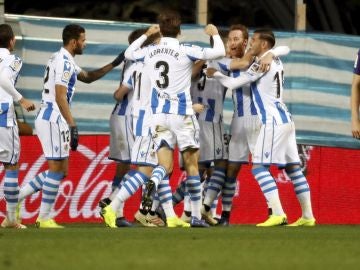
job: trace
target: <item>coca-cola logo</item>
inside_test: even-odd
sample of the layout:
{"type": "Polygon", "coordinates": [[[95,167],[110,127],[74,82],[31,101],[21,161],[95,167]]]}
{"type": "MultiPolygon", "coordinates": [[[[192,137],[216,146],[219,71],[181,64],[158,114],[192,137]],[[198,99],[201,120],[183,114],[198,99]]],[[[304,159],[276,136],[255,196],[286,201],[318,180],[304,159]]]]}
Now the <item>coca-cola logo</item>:
{"type": "MultiPolygon", "coordinates": [[[[109,146],[105,146],[97,153],[85,145],[79,145],[78,151],[70,153],[69,166],[69,175],[61,181],[58,194],[53,210],[53,216],[59,216],[65,220],[99,219],[99,209],[97,204],[100,199],[108,196],[111,191],[111,180],[115,171],[114,162],[108,159],[109,146]]],[[[23,178],[19,177],[20,184],[24,185],[36,176],[38,173],[47,169],[47,162],[43,154],[39,153],[36,159],[32,162],[26,159],[21,162],[19,172],[25,176],[23,178]]],[[[23,219],[31,219],[37,217],[39,210],[41,197],[41,193],[37,192],[26,199],[22,204],[21,211],[23,219]]],[[[4,169],[0,170],[1,184],[0,195],[2,199],[1,201],[0,216],[5,217],[5,205],[3,191],[3,179],[4,169]]]]}

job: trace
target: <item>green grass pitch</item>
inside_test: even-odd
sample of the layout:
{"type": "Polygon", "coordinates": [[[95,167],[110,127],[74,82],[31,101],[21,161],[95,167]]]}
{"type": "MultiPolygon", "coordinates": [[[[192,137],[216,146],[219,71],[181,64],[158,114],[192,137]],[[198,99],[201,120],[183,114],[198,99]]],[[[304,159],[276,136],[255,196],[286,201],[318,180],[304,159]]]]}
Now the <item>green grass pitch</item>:
{"type": "Polygon", "coordinates": [[[65,229],[41,230],[31,227],[26,230],[0,229],[0,269],[5,270],[66,269],[87,270],[93,269],[106,270],[114,269],[125,270],[143,269],[172,270],[195,270],[212,269],[227,270],[260,269],[360,269],[360,226],[319,226],[312,228],[291,228],[287,227],[265,228],[258,228],[254,226],[233,226],[225,228],[214,227],[209,229],[161,228],[144,228],[140,227],[130,228],[108,229],[99,224],[79,224],[77,225],[68,225],[65,229]]]}

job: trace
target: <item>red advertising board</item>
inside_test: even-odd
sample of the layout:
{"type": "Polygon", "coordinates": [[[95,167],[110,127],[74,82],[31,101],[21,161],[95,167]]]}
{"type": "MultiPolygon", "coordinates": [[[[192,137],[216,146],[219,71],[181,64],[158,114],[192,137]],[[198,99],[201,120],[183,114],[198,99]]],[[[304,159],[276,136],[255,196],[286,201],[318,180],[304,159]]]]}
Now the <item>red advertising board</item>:
{"type": "MultiPolygon", "coordinates": [[[[360,157],[360,151],[346,149],[322,147],[301,147],[302,157],[305,164],[305,170],[311,189],[312,204],[318,224],[360,224],[360,172],[358,168],[360,157]]],[[[80,145],[77,152],[71,152],[69,163],[69,175],[62,181],[54,209],[55,219],[60,223],[83,222],[101,222],[99,215],[98,201],[110,193],[111,183],[115,168],[115,163],[107,159],[109,139],[108,135],[90,135],[81,137],[80,145]]],[[[266,204],[258,186],[251,174],[250,167],[246,165],[242,169],[238,177],[238,188],[234,201],[231,222],[235,224],[252,224],[265,220],[267,216],[266,204]]],[[[36,136],[21,137],[22,148],[20,162],[19,183],[23,184],[31,179],[40,172],[47,169],[47,164],[42,152],[40,144],[36,136]]],[[[301,215],[300,206],[293,191],[292,185],[285,174],[277,169],[271,170],[277,181],[282,203],[290,221],[294,220],[301,215]]],[[[38,214],[41,197],[41,193],[39,192],[26,199],[22,205],[22,214],[24,223],[34,223],[38,214]]],[[[125,208],[125,216],[131,221],[140,203],[140,196],[139,191],[135,196],[127,201],[125,208]]],[[[3,192],[4,167],[0,166],[0,221],[5,215],[5,203],[3,192]]],[[[176,163],[172,177],[171,184],[174,189],[183,176],[176,163]]],[[[181,214],[182,205],[176,207],[176,213],[181,214]]]]}

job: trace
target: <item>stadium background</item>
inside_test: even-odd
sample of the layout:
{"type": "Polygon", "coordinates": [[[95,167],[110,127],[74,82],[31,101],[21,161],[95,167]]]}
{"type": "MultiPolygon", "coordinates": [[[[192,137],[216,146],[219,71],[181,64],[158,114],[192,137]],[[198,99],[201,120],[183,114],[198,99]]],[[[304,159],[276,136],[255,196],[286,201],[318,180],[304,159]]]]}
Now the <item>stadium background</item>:
{"type": "MultiPolygon", "coordinates": [[[[287,90],[285,99],[294,117],[297,128],[298,143],[315,146],[306,148],[307,172],[312,191],[314,211],[319,223],[360,223],[358,169],[359,151],[344,148],[359,149],[360,143],[350,137],[350,122],[349,97],[353,63],[357,51],[360,38],[356,36],[286,32],[276,32],[277,45],[287,44],[291,49],[291,54],[283,58],[285,65],[285,86],[287,90]]],[[[113,106],[112,94],[120,79],[121,66],[101,80],[90,85],[79,83],[77,89],[72,109],[82,135],[78,152],[73,152],[70,161],[70,173],[61,186],[62,193],[57,200],[55,210],[58,222],[90,221],[99,222],[97,201],[108,193],[115,165],[106,159],[108,136],[104,135],[108,132],[108,119],[113,106]]],[[[100,66],[111,61],[118,52],[126,47],[129,32],[145,24],[70,19],[44,18],[29,16],[7,15],[7,22],[12,24],[17,34],[17,52],[24,60],[21,78],[18,83],[18,87],[24,95],[36,101],[40,101],[44,66],[50,54],[61,46],[60,33],[64,25],[70,22],[81,23],[87,30],[88,45],[84,55],[77,57],[77,63],[85,69],[100,66]]],[[[248,169],[244,168],[240,175],[241,187],[235,199],[233,223],[255,223],[266,218],[265,202],[248,169]]],[[[23,137],[22,142],[22,150],[20,179],[27,181],[45,166],[40,146],[36,137],[23,137]]],[[[278,181],[285,208],[291,221],[300,214],[300,209],[291,190],[291,185],[281,172],[274,171],[278,181]]],[[[202,32],[201,27],[194,25],[185,25],[183,29],[182,41],[203,45],[207,45],[207,38],[202,32]]],[[[23,207],[25,222],[33,222],[39,205],[39,195],[35,195],[26,201],[23,207]]],[[[225,105],[225,118],[229,124],[232,111],[231,93],[227,93],[225,105]]],[[[126,206],[126,214],[130,219],[138,204],[136,197],[126,206]]],[[[32,125],[34,118],[34,114],[25,114],[24,119],[32,125]]],[[[181,173],[177,169],[173,182],[175,186],[181,177],[181,173]]],[[[3,199],[0,203],[0,216],[4,216],[5,205],[3,199]]],[[[0,171],[0,179],[3,179],[3,167],[0,171]]]]}

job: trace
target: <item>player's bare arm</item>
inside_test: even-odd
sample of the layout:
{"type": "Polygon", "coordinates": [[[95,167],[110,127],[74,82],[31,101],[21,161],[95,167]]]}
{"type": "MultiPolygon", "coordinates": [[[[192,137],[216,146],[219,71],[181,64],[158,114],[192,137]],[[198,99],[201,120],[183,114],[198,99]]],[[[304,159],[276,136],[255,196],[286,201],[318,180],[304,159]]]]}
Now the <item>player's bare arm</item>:
{"type": "Polygon", "coordinates": [[[22,108],[24,108],[27,112],[35,110],[35,104],[31,101],[27,99],[23,98],[22,98],[18,101],[22,108]]]}
{"type": "Polygon", "coordinates": [[[59,108],[62,115],[65,119],[70,127],[76,126],[76,124],[72,116],[69,105],[67,99],[67,89],[65,86],[56,84],[55,87],[56,97],[55,97],[59,108]]]}
{"type": "Polygon", "coordinates": [[[360,75],[354,74],[353,77],[351,91],[351,122],[352,136],[357,139],[360,139],[360,121],[359,116],[360,96],[360,75]]]}
{"type": "Polygon", "coordinates": [[[122,83],[114,93],[113,96],[115,100],[119,102],[123,100],[124,96],[129,93],[130,89],[124,85],[122,83]]]}
{"type": "Polygon", "coordinates": [[[112,62],[98,69],[91,71],[87,71],[83,70],[78,74],[77,78],[81,81],[86,83],[90,83],[99,79],[102,77],[114,68],[121,64],[124,60],[125,58],[124,53],[125,55],[125,51],[122,51],[112,62]]]}
{"type": "Polygon", "coordinates": [[[114,68],[112,64],[110,63],[96,70],[90,71],[86,71],[82,70],[78,75],[77,78],[81,81],[85,83],[90,83],[99,79],[102,77],[114,68]]]}
{"type": "Polygon", "coordinates": [[[198,60],[198,62],[197,60],[193,66],[192,71],[192,80],[195,80],[199,78],[200,76],[201,70],[203,69],[204,65],[207,62],[204,60],[198,60]]]}
{"type": "Polygon", "coordinates": [[[205,72],[207,76],[207,77],[212,78],[214,77],[214,74],[217,70],[214,68],[207,68],[205,71],[205,72]]]}
{"type": "Polygon", "coordinates": [[[205,107],[203,104],[199,103],[194,103],[192,106],[193,109],[195,113],[202,113],[204,111],[205,107]]]}
{"type": "Polygon", "coordinates": [[[252,54],[248,51],[242,58],[235,58],[231,60],[230,65],[230,69],[233,70],[242,70],[246,69],[250,66],[253,61],[254,58],[252,54]]]}

